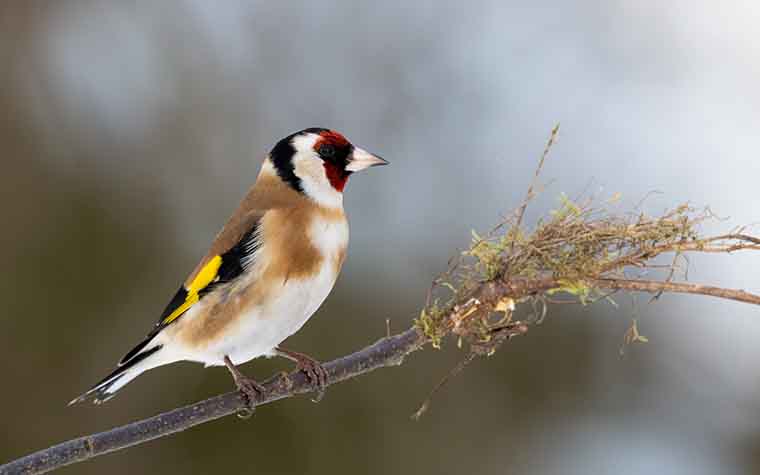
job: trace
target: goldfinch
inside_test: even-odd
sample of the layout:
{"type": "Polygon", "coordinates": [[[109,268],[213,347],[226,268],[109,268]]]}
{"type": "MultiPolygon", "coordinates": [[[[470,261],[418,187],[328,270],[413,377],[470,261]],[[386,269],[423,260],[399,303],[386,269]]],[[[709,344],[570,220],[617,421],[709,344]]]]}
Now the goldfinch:
{"type": "Polygon", "coordinates": [[[97,404],[106,401],[129,382],[149,369],[183,360],[203,363],[206,367],[225,365],[230,372],[237,387],[254,406],[261,385],[239,372],[238,365],[261,356],[283,356],[296,362],[298,368],[306,373],[318,389],[323,390],[326,373],[317,361],[303,354],[281,348],[280,343],[299,330],[321,305],[332,289],[345,259],[349,235],[348,223],[343,208],[343,191],[350,174],[370,167],[388,164],[384,159],[352,145],[341,133],[322,128],[308,128],[280,140],[265,158],[255,183],[215,239],[209,250],[173,297],[146,338],[125,355],[110,374],[69,404],[91,399],[97,404]]]}

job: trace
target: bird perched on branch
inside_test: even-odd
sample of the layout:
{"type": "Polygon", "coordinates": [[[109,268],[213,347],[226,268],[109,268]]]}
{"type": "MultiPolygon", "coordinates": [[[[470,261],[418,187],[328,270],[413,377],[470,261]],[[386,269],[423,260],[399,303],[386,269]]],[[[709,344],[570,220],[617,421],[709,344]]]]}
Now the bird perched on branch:
{"type": "Polygon", "coordinates": [[[264,160],[256,182],[217,236],[207,253],[175,294],[146,338],[123,357],[114,371],[69,404],[91,399],[97,404],[106,401],[131,380],[149,369],[183,360],[199,362],[209,366],[227,366],[237,387],[253,406],[262,389],[258,383],[240,372],[237,366],[259,356],[283,356],[296,362],[297,368],[305,372],[320,392],[326,384],[326,372],[317,361],[306,355],[279,347],[281,342],[300,329],[319,307],[331,291],[345,259],[349,232],[343,208],[343,191],[350,174],[370,167],[388,164],[385,160],[353,145],[340,133],[322,128],[309,128],[293,134],[279,141],[264,160]]]}

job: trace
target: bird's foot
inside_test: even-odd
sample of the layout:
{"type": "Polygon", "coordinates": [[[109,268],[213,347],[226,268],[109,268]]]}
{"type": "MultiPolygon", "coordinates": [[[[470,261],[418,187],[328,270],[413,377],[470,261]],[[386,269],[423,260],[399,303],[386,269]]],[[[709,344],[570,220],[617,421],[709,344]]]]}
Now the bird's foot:
{"type": "Polygon", "coordinates": [[[233,377],[234,382],[237,388],[241,392],[246,404],[246,408],[237,415],[242,418],[247,418],[251,416],[255,410],[256,405],[261,401],[261,395],[267,390],[264,386],[253,379],[244,375],[231,361],[228,357],[225,357],[224,362],[233,377]]]}
{"type": "Polygon", "coordinates": [[[327,385],[329,375],[327,371],[321,363],[315,359],[305,354],[283,349],[278,347],[276,350],[280,355],[288,358],[296,362],[296,369],[305,373],[311,382],[316,393],[312,402],[319,402],[324,396],[327,385]]]}
{"type": "Polygon", "coordinates": [[[239,378],[235,378],[235,384],[238,390],[243,394],[247,401],[249,409],[253,410],[261,398],[262,393],[267,389],[265,387],[253,379],[244,376],[239,378]]]}

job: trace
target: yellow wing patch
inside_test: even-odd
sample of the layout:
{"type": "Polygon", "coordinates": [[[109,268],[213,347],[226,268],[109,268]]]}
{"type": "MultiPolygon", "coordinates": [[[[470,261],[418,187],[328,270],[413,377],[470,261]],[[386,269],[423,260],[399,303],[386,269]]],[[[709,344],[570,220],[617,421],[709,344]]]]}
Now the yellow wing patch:
{"type": "Polygon", "coordinates": [[[193,305],[199,301],[200,297],[200,292],[215,280],[222,262],[222,257],[218,255],[210,259],[203,267],[189,285],[187,289],[187,295],[183,303],[175,309],[162,321],[162,325],[167,325],[173,321],[189,309],[193,305]]]}

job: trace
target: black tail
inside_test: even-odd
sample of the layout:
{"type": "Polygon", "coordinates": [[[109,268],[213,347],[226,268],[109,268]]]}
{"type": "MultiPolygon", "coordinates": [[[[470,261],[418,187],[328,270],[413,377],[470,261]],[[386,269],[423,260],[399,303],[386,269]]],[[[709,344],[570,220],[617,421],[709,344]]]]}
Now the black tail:
{"type": "MultiPolygon", "coordinates": [[[[115,370],[83,394],[68,403],[71,405],[92,399],[97,404],[104,402],[113,397],[118,390],[141,373],[148,368],[138,369],[137,365],[158,351],[163,347],[159,345],[154,347],[133,356],[129,360],[124,363],[119,365],[115,370]]],[[[140,348],[144,348],[144,343],[140,348]]]]}

